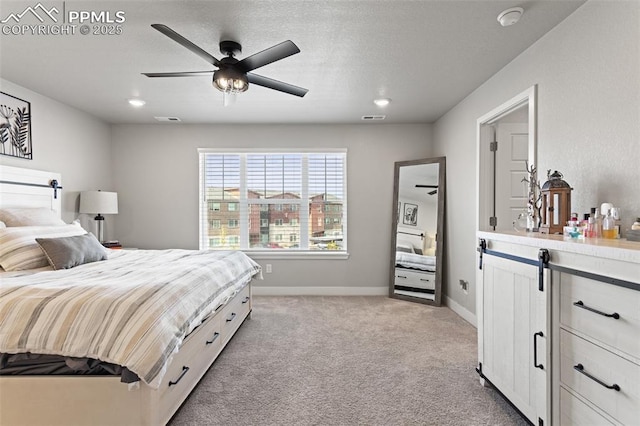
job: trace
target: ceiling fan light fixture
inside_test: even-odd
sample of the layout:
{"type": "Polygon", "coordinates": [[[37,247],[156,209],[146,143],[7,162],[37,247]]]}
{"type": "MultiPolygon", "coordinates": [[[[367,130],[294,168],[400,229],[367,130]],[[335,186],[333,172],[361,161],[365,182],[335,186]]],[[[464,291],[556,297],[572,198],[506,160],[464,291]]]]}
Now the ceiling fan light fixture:
{"type": "Polygon", "coordinates": [[[248,89],[249,83],[246,74],[238,72],[233,69],[228,68],[226,69],[221,69],[214,72],[213,77],[213,86],[224,93],[233,94],[244,92],[248,89]]]}

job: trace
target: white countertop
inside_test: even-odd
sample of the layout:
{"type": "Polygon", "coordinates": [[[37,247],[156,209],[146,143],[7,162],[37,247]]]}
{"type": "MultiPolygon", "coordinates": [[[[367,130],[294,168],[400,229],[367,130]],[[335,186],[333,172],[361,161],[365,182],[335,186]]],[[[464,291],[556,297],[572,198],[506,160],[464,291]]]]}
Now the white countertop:
{"type": "Polygon", "coordinates": [[[558,235],[552,235],[537,233],[532,233],[509,231],[504,232],[484,231],[478,231],[477,236],[488,240],[501,241],[554,250],[569,252],[591,256],[611,259],[640,264],[640,242],[627,241],[626,239],[575,239],[558,235]]]}

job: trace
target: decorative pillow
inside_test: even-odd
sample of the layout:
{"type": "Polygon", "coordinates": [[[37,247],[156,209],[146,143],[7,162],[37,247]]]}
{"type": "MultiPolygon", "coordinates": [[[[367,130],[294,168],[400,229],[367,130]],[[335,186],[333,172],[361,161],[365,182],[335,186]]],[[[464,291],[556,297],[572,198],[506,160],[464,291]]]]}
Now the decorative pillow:
{"type": "Polygon", "coordinates": [[[0,210],[0,221],[3,221],[7,227],[28,226],[60,226],[65,225],[65,222],[61,220],[56,212],[48,208],[4,208],[0,210]]]}
{"type": "Polygon", "coordinates": [[[87,233],[81,226],[75,225],[64,225],[62,226],[40,226],[8,227],[4,229],[0,229],[0,265],[6,271],[13,271],[31,269],[47,266],[49,265],[48,261],[37,242],[35,238],[50,237],[62,237],[80,235],[87,233]]]}
{"type": "Polygon", "coordinates": [[[2,229],[6,228],[6,224],[2,221],[0,221],[0,229],[2,229]]]}
{"type": "Polygon", "coordinates": [[[52,266],[54,270],[67,269],[87,263],[105,260],[107,259],[107,249],[101,245],[99,241],[90,233],[82,235],[56,238],[36,238],[36,241],[46,256],[50,265],[52,266]]]}

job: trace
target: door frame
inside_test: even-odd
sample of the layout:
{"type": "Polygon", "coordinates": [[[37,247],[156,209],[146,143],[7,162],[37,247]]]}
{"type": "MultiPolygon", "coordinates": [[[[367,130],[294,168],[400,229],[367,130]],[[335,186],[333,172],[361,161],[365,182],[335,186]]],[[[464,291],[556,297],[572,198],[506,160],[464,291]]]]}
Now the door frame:
{"type": "Polygon", "coordinates": [[[533,165],[537,167],[537,85],[533,85],[527,89],[477,119],[476,132],[477,163],[476,168],[477,181],[476,200],[476,231],[491,231],[489,224],[489,219],[492,214],[493,206],[493,181],[491,164],[493,160],[487,147],[493,138],[492,124],[524,105],[528,105],[528,150],[529,166],[533,165]]]}

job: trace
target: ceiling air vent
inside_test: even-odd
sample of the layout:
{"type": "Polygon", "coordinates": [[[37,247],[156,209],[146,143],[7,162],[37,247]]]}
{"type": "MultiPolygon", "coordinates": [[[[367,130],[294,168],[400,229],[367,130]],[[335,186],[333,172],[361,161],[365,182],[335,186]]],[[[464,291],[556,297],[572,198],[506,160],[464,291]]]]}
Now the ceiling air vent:
{"type": "Polygon", "coordinates": [[[366,115],[361,117],[361,119],[367,121],[373,121],[384,120],[386,117],[386,115],[366,115]]]}
{"type": "Polygon", "coordinates": [[[156,117],[158,116],[154,117],[157,121],[164,122],[179,122],[182,120],[177,117],[156,117]]]}

